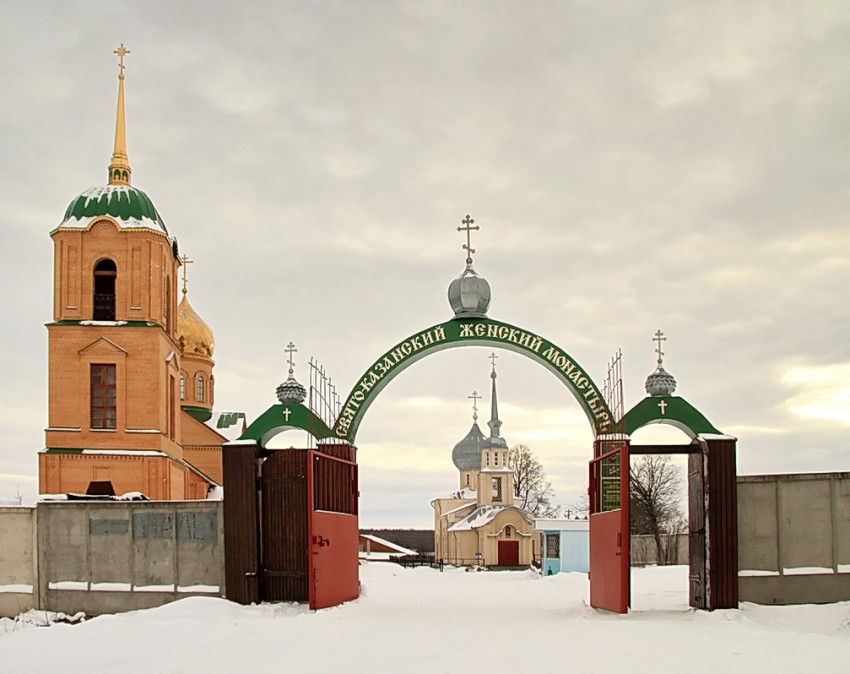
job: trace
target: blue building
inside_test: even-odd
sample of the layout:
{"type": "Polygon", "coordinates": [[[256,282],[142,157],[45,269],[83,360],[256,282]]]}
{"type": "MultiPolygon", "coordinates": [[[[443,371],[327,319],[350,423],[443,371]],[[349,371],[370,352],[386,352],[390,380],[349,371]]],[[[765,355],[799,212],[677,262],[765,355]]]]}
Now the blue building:
{"type": "Polygon", "coordinates": [[[563,572],[580,572],[587,573],[589,569],[589,520],[547,519],[535,519],[535,532],[541,533],[542,543],[542,575],[552,575],[563,572]]]}

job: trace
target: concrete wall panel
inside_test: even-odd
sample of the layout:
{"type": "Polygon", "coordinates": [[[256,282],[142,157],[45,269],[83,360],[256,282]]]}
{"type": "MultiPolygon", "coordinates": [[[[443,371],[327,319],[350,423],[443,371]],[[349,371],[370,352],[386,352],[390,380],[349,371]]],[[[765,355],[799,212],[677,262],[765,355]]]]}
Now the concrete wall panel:
{"type": "Polygon", "coordinates": [[[824,603],[850,600],[850,472],[832,473],[744,476],[738,477],[739,538],[739,600],[768,604],[824,603]]]}
{"type": "Polygon", "coordinates": [[[744,482],[738,481],[738,525],[739,547],[739,569],[754,570],[778,570],[779,558],[777,538],[777,513],[776,484],[772,482],[744,482]]]}
{"type": "Polygon", "coordinates": [[[35,554],[35,509],[30,507],[0,507],[0,617],[13,617],[34,607],[36,603],[34,597],[37,588],[35,554]]]}
{"type": "Polygon", "coordinates": [[[192,594],[223,595],[224,588],[223,525],[222,501],[195,501],[191,502],[126,502],[108,503],[74,502],[43,503],[38,506],[39,546],[42,599],[40,608],[68,612],[83,611],[90,615],[154,607],[192,594]]]}

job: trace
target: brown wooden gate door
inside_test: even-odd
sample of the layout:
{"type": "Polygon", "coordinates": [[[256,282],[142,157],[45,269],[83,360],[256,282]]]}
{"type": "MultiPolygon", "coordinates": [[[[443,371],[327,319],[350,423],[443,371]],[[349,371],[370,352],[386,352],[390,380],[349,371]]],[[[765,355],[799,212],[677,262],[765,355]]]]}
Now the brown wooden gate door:
{"type": "Polygon", "coordinates": [[[498,565],[508,567],[519,566],[519,541],[498,541],[498,565]]]}
{"type": "Polygon", "coordinates": [[[703,455],[701,451],[697,451],[688,455],[688,493],[689,515],[689,603],[691,607],[702,609],[708,609],[706,587],[706,539],[705,535],[706,507],[704,493],[704,478],[703,455]]]}
{"type": "Polygon", "coordinates": [[[224,502],[225,562],[225,595],[229,600],[244,604],[260,602],[259,572],[259,542],[257,486],[257,462],[255,445],[225,446],[222,453],[223,469],[227,490],[224,502]]]}
{"type": "Polygon", "coordinates": [[[630,597],[629,484],[629,454],[627,442],[623,442],[589,462],[590,509],[589,526],[590,564],[590,603],[592,607],[622,613],[628,613],[630,597]]]}
{"type": "MultiPolygon", "coordinates": [[[[358,551],[358,490],[357,465],[352,461],[320,451],[308,451],[307,496],[309,507],[309,601],[311,610],[330,607],[358,598],[359,594],[358,551]]],[[[330,445],[321,448],[345,456],[350,449],[347,445],[336,446],[330,445]]]]}
{"type": "Polygon", "coordinates": [[[262,601],[307,601],[309,597],[307,535],[308,518],[307,513],[307,451],[296,449],[272,450],[261,466],[259,501],[260,506],[261,554],[260,577],[262,601]]]}

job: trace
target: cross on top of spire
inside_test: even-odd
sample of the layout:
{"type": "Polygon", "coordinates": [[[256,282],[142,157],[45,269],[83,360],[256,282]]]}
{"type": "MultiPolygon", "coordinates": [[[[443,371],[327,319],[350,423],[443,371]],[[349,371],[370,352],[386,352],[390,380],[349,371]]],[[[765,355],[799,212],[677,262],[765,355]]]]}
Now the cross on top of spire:
{"type": "Polygon", "coordinates": [[[119,57],[119,79],[124,79],[124,56],[130,53],[130,50],[126,49],[122,41],[119,47],[112,52],[119,57]]]}
{"type": "Polygon", "coordinates": [[[456,231],[466,231],[467,243],[461,247],[467,251],[466,265],[471,268],[472,262],[472,256],[476,251],[471,246],[471,231],[476,230],[480,230],[480,226],[477,225],[473,226],[474,220],[467,214],[465,218],[461,222],[465,227],[458,227],[456,231]]]}
{"type": "Polygon", "coordinates": [[[194,261],[188,258],[188,256],[184,254],[183,256],[179,258],[183,266],[182,273],[182,284],[183,282],[182,292],[185,296],[187,293],[187,275],[188,265],[194,263],[194,261]]]}
{"type": "Polygon", "coordinates": [[[663,332],[659,328],[655,334],[652,341],[657,342],[657,346],[655,350],[658,355],[657,363],[660,367],[662,364],[663,357],[665,354],[662,350],[662,342],[667,340],[667,339],[663,332]]]}
{"type": "Polygon", "coordinates": [[[495,352],[491,352],[491,354],[487,357],[491,360],[493,371],[494,373],[495,371],[495,362],[498,358],[498,356],[495,352]]]}
{"type": "Polygon", "coordinates": [[[483,397],[478,394],[477,390],[471,395],[467,397],[473,400],[473,419],[476,423],[478,419],[477,401],[483,397]]]}
{"type": "Polygon", "coordinates": [[[294,369],[293,354],[298,351],[293,342],[291,340],[287,345],[284,351],[287,353],[288,357],[289,370],[288,371],[289,375],[293,375],[294,369]]]}

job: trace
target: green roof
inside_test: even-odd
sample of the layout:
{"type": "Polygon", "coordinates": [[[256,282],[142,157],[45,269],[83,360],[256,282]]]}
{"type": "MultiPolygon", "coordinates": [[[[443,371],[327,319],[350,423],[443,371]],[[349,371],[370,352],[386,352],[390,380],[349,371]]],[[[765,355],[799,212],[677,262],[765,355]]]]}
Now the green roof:
{"type": "Polygon", "coordinates": [[[79,195],[69,204],[60,227],[86,227],[93,218],[107,216],[114,218],[122,227],[146,227],[168,233],[165,225],[149,197],[142,191],[136,188],[124,185],[107,185],[109,186],[89,189],[79,195]]]}

